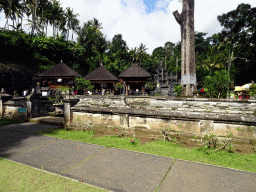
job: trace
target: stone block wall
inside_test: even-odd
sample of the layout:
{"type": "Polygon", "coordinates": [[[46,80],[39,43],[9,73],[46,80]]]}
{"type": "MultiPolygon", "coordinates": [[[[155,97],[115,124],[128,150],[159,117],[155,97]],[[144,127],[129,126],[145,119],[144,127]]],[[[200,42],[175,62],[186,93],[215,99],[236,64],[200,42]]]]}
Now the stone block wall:
{"type": "Polygon", "coordinates": [[[71,112],[74,119],[78,117],[82,117],[95,123],[102,124],[110,126],[138,128],[142,127],[159,131],[165,128],[170,128],[174,131],[199,135],[209,134],[212,130],[217,136],[225,136],[229,133],[232,133],[236,138],[256,139],[256,116],[254,115],[256,108],[256,101],[252,100],[243,100],[211,99],[199,99],[195,98],[181,99],[171,99],[160,97],[149,97],[141,96],[137,97],[123,96],[119,97],[111,96],[82,96],[77,104],[71,108],[71,112]]]}
{"type": "Polygon", "coordinates": [[[179,99],[174,99],[159,97],[161,98],[144,96],[139,97],[123,96],[80,96],[80,100],[77,105],[80,106],[86,106],[95,107],[100,106],[104,107],[121,108],[132,108],[155,111],[156,110],[161,110],[168,111],[172,110],[177,111],[202,112],[216,113],[221,114],[219,113],[230,114],[228,113],[237,114],[243,114],[245,115],[254,114],[256,110],[256,100],[239,100],[217,99],[206,99],[202,98],[198,99],[197,98],[179,99]]]}
{"type": "Polygon", "coordinates": [[[51,102],[45,97],[38,95],[33,92],[32,94],[25,97],[13,97],[9,98],[9,100],[2,101],[2,110],[0,111],[1,113],[0,115],[5,113],[6,114],[10,112],[13,114],[18,114],[18,108],[25,108],[27,109],[27,113],[24,115],[31,117],[37,117],[46,115],[47,113],[55,110],[55,108],[51,102]]]}

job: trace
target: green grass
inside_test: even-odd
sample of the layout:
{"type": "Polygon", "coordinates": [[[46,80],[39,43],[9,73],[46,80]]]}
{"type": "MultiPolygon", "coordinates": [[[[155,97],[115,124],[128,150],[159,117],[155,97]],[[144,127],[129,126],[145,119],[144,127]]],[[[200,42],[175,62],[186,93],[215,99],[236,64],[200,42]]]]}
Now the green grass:
{"type": "Polygon", "coordinates": [[[0,126],[9,125],[13,124],[17,124],[25,122],[24,120],[14,119],[10,119],[0,118],[0,126]]]}
{"type": "Polygon", "coordinates": [[[93,192],[104,191],[108,190],[103,190],[86,184],[78,182],[56,175],[45,172],[31,167],[14,162],[4,159],[0,158],[0,190],[1,192],[32,191],[52,191],[50,192],[57,191],[73,191],[71,192],[80,191],[93,192]]]}
{"type": "Polygon", "coordinates": [[[115,136],[109,136],[93,138],[94,133],[85,132],[79,131],[67,131],[63,129],[53,129],[42,132],[37,133],[40,134],[59,138],[77,141],[95,144],[102,145],[108,147],[113,147],[152,154],[162,156],[171,157],[176,159],[180,159],[209,164],[238,169],[247,171],[256,172],[256,154],[246,154],[230,153],[227,151],[220,151],[212,153],[206,153],[206,150],[198,148],[190,149],[182,147],[180,145],[168,142],[160,141],[151,142],[144,145],[139,145],[139,140],[134,140],[138,143],[136,145],[132,145],[130,141],[131,138],[119,138],[115,136]]]}

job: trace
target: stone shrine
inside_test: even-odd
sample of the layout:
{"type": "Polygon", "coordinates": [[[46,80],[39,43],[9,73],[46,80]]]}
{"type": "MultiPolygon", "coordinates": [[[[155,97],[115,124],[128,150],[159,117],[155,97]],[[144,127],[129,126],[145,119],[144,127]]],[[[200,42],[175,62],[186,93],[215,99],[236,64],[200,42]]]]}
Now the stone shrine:
{"type": "Polygon", "coordinates": [[[177,78],[171,72],[169,76],[167,72],[167,67],[163,65],[163,61],[160,61],[157,71],[156,70],[157,74],[155,75],[156,83],[157,81],[157,86],[155,90],[155,93],[160,92],[162,96],[169,96],[167,95],[174,97],[174,86],[179,83],[177,83],[177,78]]]}

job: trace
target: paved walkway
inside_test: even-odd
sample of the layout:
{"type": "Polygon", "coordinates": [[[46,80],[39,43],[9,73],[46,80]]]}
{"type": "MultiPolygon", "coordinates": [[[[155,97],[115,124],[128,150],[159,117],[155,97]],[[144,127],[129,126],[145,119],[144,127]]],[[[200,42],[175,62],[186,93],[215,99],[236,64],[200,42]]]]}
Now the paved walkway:
{"type": "Polygon", "coordinates": [[[215,166],[180,160],[176,160],[172,158],[113,148],[107,148],[103,146],[43,136],[33,134],[34,132],[57,127],[53,125],[39,124],[28,122],[23,124],[4,126],[0,127],[0,157],[2,157],[37,168],[44,167],[44,170],[87,183],[102,188],[113,191],[128,191],[151,192],[155,191],[160,184],[159,192],[174,191],[226,191],[256,191],[256,174],[254,173],[237,170],[215,166]]]}

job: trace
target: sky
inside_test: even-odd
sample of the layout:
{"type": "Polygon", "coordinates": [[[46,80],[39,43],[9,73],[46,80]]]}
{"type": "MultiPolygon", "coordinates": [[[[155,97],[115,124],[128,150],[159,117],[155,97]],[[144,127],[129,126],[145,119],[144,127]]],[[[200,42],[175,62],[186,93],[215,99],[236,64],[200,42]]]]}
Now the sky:
{"type": "MultiPolygon", "coordinates": [[[[172,13],[177,10],[181,13],[182,9],[182,3],[177,0],[71,0],[60,0],[61,5],[63,8],[70,7],[74,12],[79,14],[78,18],[81,26],[89,20],[97,18],[102,25],[102,32],[110,42],[114,36],[120,33],[130,49],[137,47],[142,43],[147,47],[146,53],[152,54],[155,48],[162,46],[169,41],[175,43],[181,42],[180,27],[172,13]]],[[[236,9],[238,5],[242,3],[249,4],[253,7],[256,7],[256,0],[195,0],[195,13],[194,17],[195,23],[195,31],[199,32],[208,33],[206,37],[211,36],[216,33],[221,32],[222,28],[217,20],[217,16],[236,9]]],[[[3,11],[0,14],[0,27],[4,27],[6,20],[3,11]]],[[[26,32],[30,32],[29,27],[24,20],[23,28],[26,32]]],[[[47,35],[52,37],[52,28],[48,27],[47,35]]],[[[8,23],[12,25],[11,19],[8,23]]],[[[71,39],[71,34],[68,38],[71,39]]],[[[76,40],[76,35],[73,36],[76,40]]]]}

